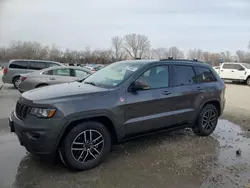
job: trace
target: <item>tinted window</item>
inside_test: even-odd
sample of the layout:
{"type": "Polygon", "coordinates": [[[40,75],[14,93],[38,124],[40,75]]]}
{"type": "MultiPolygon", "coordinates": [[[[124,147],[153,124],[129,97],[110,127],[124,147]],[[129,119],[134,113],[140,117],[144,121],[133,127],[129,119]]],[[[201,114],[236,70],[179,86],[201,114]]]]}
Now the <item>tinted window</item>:
{"type": "Polygon", "coordinates": [[[179,65],[175,65],[173,66],[172,67],[172,85],[175,86],[186,85],[190,85],[195,84],[195,73],[192,67],[191,66],[179,65]]]}
{"type": "Polygon", "coordinates": [[[198,83],[211,82],[216,81],[216,79],[212,72],[207,68],[203,67],[195,67],[196,77],[196,79],[198,83]]]}
{"type": "Polygon", "coordinates": [[[53,70],[53,75],[62,76],[70,76],[70,70],[68,69],[55,69],[57,70],[53,70]]]}
{"type": "Polygon", "coordinates": [[[153,89],[167,87],[169,86],[169,70],[168,66],[156,66],[149,69],[137,79],[140,80],[141,80],[147,83],[148,83],[152,90],[153,89]]]}
{"type": "Polygon", "coordinates": [[[48,63],[48,67],[61,66],[55,63],[48,63]]]}
{"type": "Polygon", "coordinates": [[[232,65],[230,64],[224,64],[222,68],[225,69],[232,69],[232,65]]]}
{"type": "Polygon", "coordinates": [[[9,66],[9,68],[22,69],[27,69],[29,63],[27,62],[29,61],[16,61],[12,62],[9,66]]]}
{"type": "Polygon", "coordinates": [[[88,76],[90,74],[82,70],[74,70],[75,72],[75,76],[79,78],[84,78],[88,76]]]}
{"type": "Polygon", "coordinates": [[[48,75],[53,75],[53,70],[48,70],[50,71],[46,71],[41,74],[48,75]]]}
{"type": "Polygon", "coordinates": [[[243,63],[244,66],[248,69],[250,69],[250,64],[246,63],[243,63]]]}
{"type": "Polygon", "coordinates": [[[36,70],[40,70],[48,67],[48,64],[44,62],[40,62],[32,61],[31,60],[29,69],[36,70]]]}
{"type": "Polygon", "coordinates": [[[234,64],[232,65],[233,69],[240,70],[244,70],[244,68],[239,64],[234,64]]]}

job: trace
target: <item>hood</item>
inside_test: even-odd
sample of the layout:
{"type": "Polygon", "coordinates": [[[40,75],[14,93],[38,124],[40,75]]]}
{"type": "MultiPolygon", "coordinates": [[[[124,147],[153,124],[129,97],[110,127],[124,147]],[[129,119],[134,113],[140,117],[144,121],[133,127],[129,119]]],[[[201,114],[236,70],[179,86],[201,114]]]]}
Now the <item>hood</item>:
{"type": "Polygon", "coordinates": [[[59,99],[73,97],[82,96],[90,94],[92,95],[96,93],[106,92],[110,90],[107,89],[98,87],[88,84],[81,83],[77,82],[70,82],[72,83],[67,83],[55,85],[39,88],[25,92],[22,95],[23,98],[33,101],[45,101],[59,99]]]}

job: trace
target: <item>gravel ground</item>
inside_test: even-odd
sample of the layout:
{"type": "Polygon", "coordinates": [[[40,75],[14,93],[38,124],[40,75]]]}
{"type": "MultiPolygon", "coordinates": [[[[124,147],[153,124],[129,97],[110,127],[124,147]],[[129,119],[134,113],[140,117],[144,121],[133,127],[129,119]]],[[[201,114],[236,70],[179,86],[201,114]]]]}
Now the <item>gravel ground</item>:
{"type": "Polygon", "coordinates": [[[114,187],[125,188],[136,187],[151,188],[155,187],[182,188],[218,188],[250,187],[250,141],[249,137],[250,119],[250,107],[248,97],[250,93],[250,87],[243,85],[239,85],[227,84],[226,98],[227,99],[225,111],[219,122],[214,134],[208,137],[197,137],[189,130],[183,130],[170,133],[165,132],[143,137],[113,146],[112,151],[105,162],[96,168],[85,172],[72,172],[65,168],[59,161],[37,158],[32,156],[26,152],[24,148],[19,145],[18,140],[15,135],[9,132],[7,119],[10,113],[13,109],[16,101],[20,95],[11,85],[4,85],[4,87],[0,92],[0,188],[40,188],[97,187],[110,188],[114,187]]]}

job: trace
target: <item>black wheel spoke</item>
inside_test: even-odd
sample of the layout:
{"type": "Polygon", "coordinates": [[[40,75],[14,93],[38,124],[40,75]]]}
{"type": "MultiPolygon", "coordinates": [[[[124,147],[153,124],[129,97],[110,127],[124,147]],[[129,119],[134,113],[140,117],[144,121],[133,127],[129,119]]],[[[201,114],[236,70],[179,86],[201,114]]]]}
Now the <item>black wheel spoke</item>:
{"type": "Polygon", "coordinates": [[[82,163],[91,161],[96,159],[101,153],[104,147],[104,139],[101,133],[95,130],[91,129],[87,130],[86,130],[77,135],[72,143],[71,148],[71,152],[74,159],[82,163]]]}
{"type": "Polygon", "coordinates": [[[203,114],[202,121],[202,126],[204,129],[205,130],[209,130],[214,127],[214,125],[216,122],[215,123],[216,119],[216,114],[214,110],[210,109],[209,109],[203,114]]]}

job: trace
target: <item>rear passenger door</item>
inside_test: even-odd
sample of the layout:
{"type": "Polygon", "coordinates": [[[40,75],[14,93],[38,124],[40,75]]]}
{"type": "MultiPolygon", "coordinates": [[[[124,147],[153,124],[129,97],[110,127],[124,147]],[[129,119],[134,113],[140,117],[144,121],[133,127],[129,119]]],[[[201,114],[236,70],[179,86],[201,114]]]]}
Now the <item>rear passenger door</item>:
{"type": "Polygon", "coordinates": [[[193,120],[195,116],[195,110],[196,106],[195,105],[198,94],[199,94],[198,87],[196,84],[196,76],[193,67],[190,65],[171,65],[171,85],[173,89],[174,95],[173,102],[174,100],[174,109],[173,116],[175,116],[173,123],[176,124],[185,124],[193,121],[193,120]]]}
{"type": "Polygon", "coordinates": [[[221,96],[218,94],[220,91],[220,89],[217,83],[216,77],[215,77],[210,69],[206,67],[196,66],[194,66],[194,67],[196,74],[196,79],[198,88],[198,95],[195,103],[197,111],[198,113],[199,111],[199,107],[203,104],[212,99],[218,99],[218,96],[221,96]]]}
{"type": "Polygon", "coordinates": [[[34,70],[39,70],[44,69],[48,67],[46,63],[45,62],[37,61],[30,61],[30,64],[29,69],[34,70]]]}
{"type": "Polygon", "coordinates": [[[53,75],[50,75],[48,79],[49,79],[49,83],[52,84],[57,84],[70,82],[74,80],[74,71],[73,69],[65,68],[57,68],[59,69],[54,69],[53,71],[53,75]]]}
{"type": "Polygon", "coordinates": [[[220,77],[224,79],[234,79],[234,76],[232,74],[234,71],[234,64],[227,63],[223,64],[223,65],[220,71],[220,77]]]}

